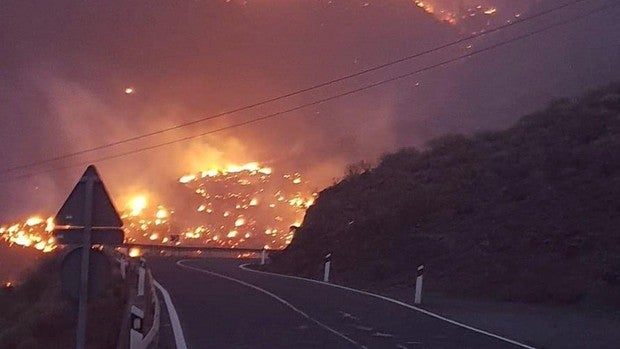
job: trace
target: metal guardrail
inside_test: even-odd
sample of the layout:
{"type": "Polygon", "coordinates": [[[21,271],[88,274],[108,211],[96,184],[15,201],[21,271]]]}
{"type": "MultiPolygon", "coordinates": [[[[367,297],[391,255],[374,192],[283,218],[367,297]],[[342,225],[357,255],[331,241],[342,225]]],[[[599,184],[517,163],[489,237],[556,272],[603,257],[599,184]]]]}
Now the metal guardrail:
{"type": "Polygon", "coordinates": [[[162,245],[148,244],[130,243],[126,243],[121,247],[130,248],[139,248],[145,250],[150,250],[154,251],[158,250],[171,251],[192,251],[215,252],[228,252],[251,253],[261,253],[265,251],[269,253],[278,252],[283,250],[269,249],[238,248],[213,247],[197,246],[182,246],[162,245]]]}
{"type": "Polygon", "coordinates": [[[140,349],[157,348],[160,326],[161,306],[153,282],[153,278],[151,273],[143,259],[138,260],[131,258],[119,253],[118,261],[121,275],[125,280],[128,291],[128,297],[126,310],[118,341],[117,349],[140,349]]]}
{"type": "Polygon", "coordinates": [[[153,282],[153,278],[150,270],[146,270],[147,275],[144,282],[149,284],[148,296],[145,306],[145,310],[149,310],[153,314],[151,319],[149,313],[142,312],[143,317],[141,318],[137,317],[141,309],[136,305],[132,305],[132,327],[130,330],[130,349],[142,349],[157,348],[160,326],[161,307],[153,282]],[[145,334],[144,332],[144,327],[147,318],[150,318],[150,328],[145,334]],[[133,328],[136,321],[141,321],[140,327],[135,329],[133,328]]]}

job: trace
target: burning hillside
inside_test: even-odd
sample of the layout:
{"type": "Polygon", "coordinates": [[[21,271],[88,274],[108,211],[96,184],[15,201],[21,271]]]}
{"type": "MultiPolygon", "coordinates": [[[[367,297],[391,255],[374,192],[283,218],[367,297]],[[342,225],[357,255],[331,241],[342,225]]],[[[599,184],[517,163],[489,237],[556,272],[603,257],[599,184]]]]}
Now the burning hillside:
{"type": "MultiPolygon", "coordinates": [[[[128,242],[237,248],[236,247],[282,249],[292,241],[294,231],[301,223],[307,208],[313,204],[316,194],[308,189],[308,182],[298,173],[286,174],[276,174],[272,168],[263,167],[256,163],[249,163],[244,165],[208,169],[198,173],[185,175],[178,179],[178,196],[188,199],[193,212],[179,212],[162,204],[153,204],[148,195],[137,195],[130,198],[123,207],[120,212],[128,242]],[[192,223],[182,217],[192,217],[192,223]]],[[[35,248],[48,253],[56,248],[51,232],[54,226],[52,217],[45,219],[34,216],[22,222],[0,227],[0,238],[6,240],[9,244],[35,248]]]]}
{"type": "Polygon", "coordinates": [[[518,18],[534,4],[540,0],[523,0],[523,1],[501,0],[413,0],[414,4],[429,14],[434,16],[440,20],[451,25],[459,25],[463,30],[475,33],[484,31],[486,27],[492,27],[513,21],[518,18]]]}
{"type": "Polygon", "coordinates": [[[57,247],[51,234],[54,226],[52,217],[45,219],[41,218],[38,216],[33,216],[22,222],[0,226],[0,240],[4,240],[11,246],[15,245],[25,247],[31,247],[36,249],[45,253],[53,251],[57,247]]]}
{"type": "Polygon", "coordinates": [[[183,232],[183,238],[193,240],[198,243],[229,247],[247,246],[252,247],[283,248],[291,242],[294,231],[301,223],[306,210],[314,201],[316,195],[308,189],[308,182],[298,173],[286,174],[277,174],[270,168],[262,167],[257,163],[249,163],[242,166],[233,166],[222,169],[211,169],[179,178],[180,183],[195,193],[198,198],[195,209],[203,218],[204,224],[183,232]]]}

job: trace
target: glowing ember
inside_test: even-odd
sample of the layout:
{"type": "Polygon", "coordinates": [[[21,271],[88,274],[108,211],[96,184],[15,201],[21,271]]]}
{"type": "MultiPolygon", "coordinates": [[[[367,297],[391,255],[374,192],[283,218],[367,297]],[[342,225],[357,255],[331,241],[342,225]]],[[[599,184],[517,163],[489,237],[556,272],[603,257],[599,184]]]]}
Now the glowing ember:
{"type": "Polygon", "coordinates": [[[237,219],[234,224],[236,226],[234,227],[239,227],[244,225],[245,223],[245,219],[241,217],[237,219]]]}
{"type": "Polygon", "coordinates": [[[30,227],[41,224],[43,221],[43,219],[39,217],[34,216],[27,219],[25,224],[30,227]]]}
{"type": "Polygon", "coordinates": [[[157,212],[156,214],[156,218],[160,219],[164,219],[168,217],[168,213],[167,210],[161,207],[160,207],[157,212]]]}
{"type": "Polygon", "coordinates": [[[46,225],[45,230],[46,232],[51,233],[53,230],[55,226],[54,222],[54,218],[52,217],[48,217],[48,218],[46,221],[46,225]]]}
{"type": "Polygon", "coordinates": [[[148,201],[146,197],[141,195],[131,199],[129,203],[129,207],[131,210],[130,214],[133,216],[137,216],[141,214],[143,210],[147,207],[148,201]]]}
{"type": "Polygon", "coordinates": [[[142,255],[142,251],[138,248],[130,248],[128,252],[128,255],[131,257],[140,257],[142,255]]]}
{"type": "Polygon", "coordinates": [[[196,176],[194,175],[188,175],[181,177],[179,180],[180,183],[186,184],[191,182],[195,180],[196,178],[196,176]]]}

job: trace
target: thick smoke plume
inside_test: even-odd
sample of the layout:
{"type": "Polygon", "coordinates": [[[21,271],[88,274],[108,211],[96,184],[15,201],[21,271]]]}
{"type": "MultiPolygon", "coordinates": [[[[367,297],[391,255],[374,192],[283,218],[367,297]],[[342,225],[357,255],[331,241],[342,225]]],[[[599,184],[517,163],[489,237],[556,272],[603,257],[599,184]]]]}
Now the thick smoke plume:
{"type": "MultiPolygon", "coordinates": [[[[6,49],[0,60],[0,142],[3,170],[183,123],[285,93],[406,56],[470,34],[473,24],[449,24],[410,1],[264,1],[155,2],[49,3],[12,2],[1,5],[0,41],[6,49]]],[[[300,110],[286,116],[115,159],[95,161],[102,158],[209,131],[256,117],[273,113],[449,58],[584,12],[603,1],[594,1],[443,51],[381,71],[258,108],[139,141],[51,163],[1,174],[0,220],[14,219],[34,211],[55,212],[89,161],[97,164],[119,206],[137,192],[146,192],[160,202],[174,200],[174,185],[179,176],[207,168],[257,161],[285,172],[303,172],[319,189],[341,175],[346,163],[374,159],[401,146],[421,146],[430,138],[449,132],[468,132],[505,127],[522,114],[538,108],[552,98],[568,96],[620,77],[618,36],[620,24],[613,13],[602,14],[492,52],[331,102],[300,110]],[[30,173],[42,173],[14,180],[30,173]]],[[[482,9],[497,8],[492,26],[556,5],[561,1],[485,1],[482,9]]],[[[460,1],[437,0],[436,7],[454,8],[460,1]]],[[[476,30],[489,28],[484,20],[476,30]]],[[[465,1],[466,8],[476,4],[465,1]]]]}

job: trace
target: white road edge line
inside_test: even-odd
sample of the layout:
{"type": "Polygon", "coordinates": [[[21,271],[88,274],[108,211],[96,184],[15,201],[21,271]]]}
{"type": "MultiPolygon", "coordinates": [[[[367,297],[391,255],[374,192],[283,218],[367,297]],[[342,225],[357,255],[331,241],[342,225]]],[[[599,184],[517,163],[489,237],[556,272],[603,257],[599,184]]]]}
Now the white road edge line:
{"type": "Polygon", "coordinates": [[[364,346],[352,339],[323,323],[313,318],[287,301],[272,293],[255,285],[221,274],[196,267],[183,264],[182,262],[188,260],[179,260],[176,264],[182,267],[197,271],[228,280],[253,289],[269,296],[273,298],[308,320],[314,323],[320,327],[356,346],[363,348],[364,346]]]}
{"type": "Polygon", "coordinates": [[[380,299],[408,308],[449,323],[484,335],[489,336],[508,343],[527,349],[538,349],[528,345],[478,328],[450,319],[429,311],[409,304],[401,301],[377,294],[331,283],[300,277],[280,274],[256,270],[247,267],[253,263],[247,263],[238,266],[240,269],[251,272],[270,275],[280,277],[301,280],[309,282],[337,288],[372,297],[380,299]]]}
{"type": "Polygon", "coordinates": [[[179,318],[175,308],[172,302],[170,295],[167,290],[162,287],[156,280],[152,280],[154,284],[162,294],[166,305],[171,323],[172,328],[175,339],[176,349],[187,349],[186,343],[182,328],[180,324],[179,318]]]}

